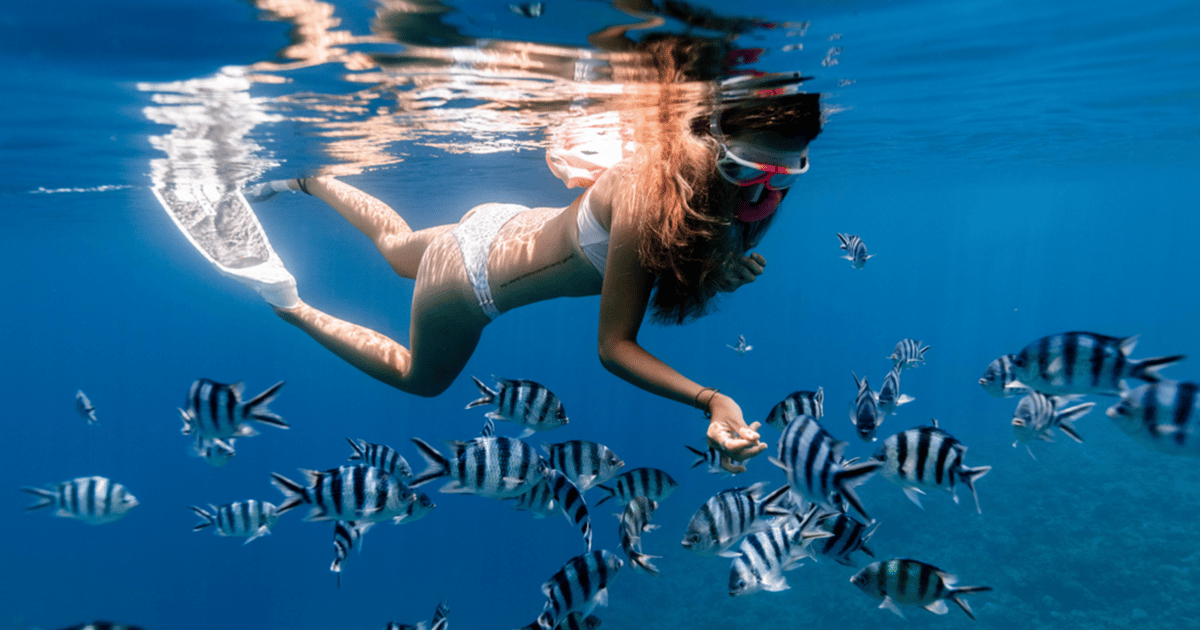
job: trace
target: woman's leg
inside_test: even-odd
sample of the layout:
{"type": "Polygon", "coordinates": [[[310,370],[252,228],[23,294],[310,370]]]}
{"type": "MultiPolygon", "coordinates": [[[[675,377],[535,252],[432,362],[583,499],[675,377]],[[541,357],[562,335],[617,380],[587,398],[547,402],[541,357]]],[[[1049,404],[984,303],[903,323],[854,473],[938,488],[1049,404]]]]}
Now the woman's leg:
{"type": "Polygon", "coordinates": [[[454,226],[440,226],[414,232],[398,213],[381,201],[349,185],[330,177],[316,177],[299,180],[299,185],[308,193],[326,202],[358,229],[373,241],[380,252],[399,275],[411,279],[416,277],[424,251],[435,238],[450,230],[454,226]]]}

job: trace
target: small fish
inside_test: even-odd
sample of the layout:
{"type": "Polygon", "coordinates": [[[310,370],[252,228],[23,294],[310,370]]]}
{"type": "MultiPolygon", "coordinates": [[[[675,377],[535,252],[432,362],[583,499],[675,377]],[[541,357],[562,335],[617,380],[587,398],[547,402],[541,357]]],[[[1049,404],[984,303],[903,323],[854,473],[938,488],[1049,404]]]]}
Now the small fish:
{"type": "Polygon", "coordinates": [[[1031,457],[1035,458],[1028,442],[1035,440],[1053,442],[1053,429],[1057,427],[1077,442],[1084,441],[1074,428],[1073,422],[1090,411],[1096,403],[1090,402],[1068,407],[1063,407],[1077,396],[1049,397],[1037,392],[1031,392],[1021,399],[1015,411],[1012,421],[1012,425],[1016,440],[1012,446],[1024,443],[1031,457]]]}
{"type": "Polygon", "coordinates": [[[897,343],[892,354],[888,358],[893,361],[894,366],[902,369],[915,367],[919,364],[925,364],[924,355],[930,348],[929,346],[923,346],[921,341],[910,339],[904,339],[897,343]]]}
{"type": "Polygon", "coordinates": [[[901,488],[909,499],[920,507],[919,495],[924,493],[922,488],[942,489],[952,494],[954,500],[957,504],[956,484],[961,481],[972,491],[978,510],[981,514],[975,482],[991,470],[990,466],[970,468],[964,465],[963,460],[967,447],[945,431],[938,428],[936,420],[932,420],[932,425],[907,430],[887,438],[870,461],[876,461],[881,465],[880,474],[901,488]]]}
{"type": "Polygon", "coordinates": [[[729,471],[724,470],[721,465],[721,453],[710,446],[705,452],[689,445],[684,446],[697,457],[691,468],[694,468],[706,464],[708,472],[712,474],[729,475],[729,471]]]}
{"type": "Polygon", "coordinates": [[[1014,360],[1017,355],[1009,354],[1000,357],[991,362],[978,382],[990,396],[1004,398],[1030,393],[1033,389],[1019,384],[1015,372],[1014,360]]]}
{"type": "Polygon", "coordinates": [[[330,570],[337,573],[337,585],[340,589],[342,565],[352,549],[357,549],[361,554],[362,540],[366,533],[375,523],[370,522],[360,523],[349,521],[335,521],[333,545],[335,549],[335,557],[331,565],[330,570]]]}
{"type": "Polygon", "coordinates": [[[858,390],[855,399],[850,408],[850,418],[861,440],[868,443],[875,440],[874,436],[877,429],[882,422],[884,417],[879,408],[878,396],[870,387],[866,379],[860,379],[852,372],[858,390]]]}
{"type": "Polygon", "coordinates": [[[848,515],[840,513],[824,513],[818,516],[817,526],[830,535],[827,537],[810,541],[808,547],[810,556],[816,559],[820,557],[828,557],[845,566],[854,567],[858,566],[852,557],[853,552],[860,551],[874,558],[874,553],[867,547],[867,543],[878,526],[878,522],[866,525],[848,515]]]}
{"type": "Polygon", "coordinates": [[[897,407],[913,401],[913,397],[899,393],[899,380],[901,368],[895,365],[885,378],[877,397],[878,409],[881,415],[885,416],[894,414],[897,407]]]}
{"type": "Polygon", "coordinates": [[[746,340],[744,335],[738,335],[738,340],[736,345],[725,344],[740,356],[744,356],[746,352],[751,351],[753,347],[746,344],[746,340]]]}
{"type": "Polygon", "coordinates": [[[426,469],[411,480],[409,485],[416,487],[440,477],[449,477],[450,481],[441,487],[440,492],[471,494],[499,499],[516,497],[526,492],[543,479],[547,465],[532,447],[519,439],[502,437],[479,437],[467,442],[446,440],[452,454],[448,458],[419,438],[411,438],[428,464],[426,469]]]}
{"type": "Polygon", "coordinates": [[[590,553],[592,545],[592,532],[588,510],[581,493],[562,472],[556,469],[550,468],[546,470],[544,480],[547,484],[553,498],[553,502],[570,522],[580,530],[583,539],[590,553]]]}
{"type": "Polygon", "coordinates": [[[625,464],[611,449],[599,443],[579,440],[551,444],[542,443],[542,448],[546,452],[549,465],[565,474],[580,491],[584,492],[598,484],[608,482],[625,464]]]}
{"type": "Polygon", "coordinates": [[[1121,391],[1121,400],[1106,410],[1106,415],[1113,419],[1119,428],[1144,446],[1170,455],[1200,456],[1200,439],[1196,434],[1200,415],[1196,411],[1200,401],[1200,386],[1192,382],[1160,381],[1121,391]]]}
{"type": "Polygon", "coordinates": [[[839,233],[837,235],[841,243],[840,248],[848,253],[841,258],[851,261],[854,269],[862,269],[869,258],[874,256],[867,254],[866,246],[858,235],[845,234],[839,233]]]}
{"type": "Polygon", "coordinates": [[[881,467],[881,462],[869,460],[859,463],[848,463],[842,456],[848,443],[835,440],[812,417],[804,415],[787,425],[778,443],[778,454],[770,461],[785,471],[790,488],[803,498],[830,512],[844,512],[844,503],[848,503],[866,519],[871,520],[852,487],[864,482],[881,467]]]}
{"type": "Polygon", "coordinates": [[[729,596],[739,596],[762,591],[777,592],[790,588],[783,573],[799,567],[801,562],[808,555],[804,544],[810,536],[820,535],[808,529],[817,508],[813,508],[802,520],[797,514],[765,530],[748,535],[739,547],[740,553],[731,564],[729,588],[729,596]]]}
{"type": "Polygon", "coordinates": [[[370,443],[363,440],[354,440],[346,438],[355,451],[347,458],[352,461],[360,461],[364,464],[380,468],[403,481],[411,479],[413,475],[413,471],[404,457],[392,448],[386,445],[370,443]]]}
{"type": "Polygon", "coordinates": [[[86,394],[82,390],[78,390],[75,397],[75,404],[77,413],[86,420],[89,425],[97,423],[95,408],[86,394]]]}
{"type": "Polygon", "coordinates": [[[641,569],[654,576],[659,576],[659,570],[649,561],[660,556],[652,556],[642,553],[642,545],[641,534],[658,527],[649,523],[658,505],[654,500],[644,497],[634,497],[625,507],[623,512],[619,516],[619,539],[621,548],[629,559],[632,567],[641,569]]]}
{"type": "Polygon", "coordinates": [[[623,565],[623,561],[606,549],[583,554],[572,558],[542,586],[542,592],[548,597],[543,611],[534,622],[521,630],[552,630],[569,615],[577,612],[585,616],[590,615],[596,606],[608,605],[607,585],[623,565]]]}
{"type": "Polygon", "coordinates": [[[178,409],[184,424],[182,431],[184,435],[198,434],[206,438],[219,439],[234,437],[248,437],[257,435],[257,431],[245,423],[254,421],[286,429],[291,427],[282,419],[265,407],[273,400],[285,382],[281,381],[249,401],[241,402],[244,386],[241,382],[230,385],[223,384],[207,379],[199,379],[191,386],[185,405],[187,409],[178,409]]]}
{"type": "Polygon", "coordinates": [[[197,434],[191,449],[193,455],[201,458],[214,467],[221,467],[227,464],[236,454],[234,445],[236,438],[219,439],[205,438],[197,434]]]}
{"type": "Polygon", "coordinates": [[[308,486],[303,486],[277,473],[272,473],[272,482],[285,496],[285,500],[276,510],[279,515],[306,503],[312,506],[304,521],[330,521],[377,522],[390,519],[399,524],[408,517],[410,506],[418,500],[418,495],[401,481],[377,467],[358,465],[341,467],[324,471],[303,470],[308,486]]]}
{"type": "Polygon", "coordinates": [[[123,624],[107,621],[93,621],[95,622],[86,623],[60,629],[61,630],[143,630],[141,626],[123,624]]]}
{"type": "Polygon", "coordinates": [[[51,490],[26,486],[22,490],[38,497],[38,502],[25,509],[29,511],[50,507],[58,507],[55,516],[76,519],[86,523],[96,525],[114,522],[127,514],[129,510],[138,505],[136,498],[122,485],[100,476],[90,476],[77,478],[57,484],[51,490]]]}
{"type": "Polygon", "coordinates": [[[898,605],[910,605],[921,606],[933,613],[941,615],[948,612],[945,600],[949,599],[961,607],[970,618],[975,618],[968,604],[961,596],[970,593],[991,591],[991,587],[977,586],[954,587],[957,578],[931,565],[913,559],[897,558],[893,560],[873,562],[853,576],[850,581],[868,595],[882,602],[879,607],[888,609],[903,618],[898,605]]]}
{"type": "Polygon", "coordinates": [[[646,497],[662,502],[678,487],[675,481],[667,472],[654,468],[637,468],[622,474],[615,478],[611,487],[603,485],[597,486],[609,494],[597,502],[597,506],[614,497],[621,505],[627,503],[634,497],[646,497]]]}
{"type": "Polygon", "coordinates": [[[801,390],[790,393],[785,399],[774,406],[766,419],[766,423],[777,430],[782,431],[786,425],[800,415],[807,415],[819,421],[823,414],[823,388],[819,387],[816,392],[801,390]]]}
{"type": "Polygon", "coordinates": [[[492,390],[477,378],[471,377],[483,396],[467,404],[466,409],[484,405],[495,405],[497,409],[488,413],[486,417],[498,420],[507,420],[526,428],[519,438],[527,437],[538,431],[548,431],[567,424],[568,420],[561,400],[541,384],[528,380],[517,380],[494,377],[498,382],[498,390],[492,390]]]}
{"type": "Polygon", "coordinates": [[[541,16],[544,11],[544,3],[540,2],[527,2],[529,3],[512,4],[508,5],[509,11],[528,18],[536,18],[541,16]]]}
{"type": "Polygon", "coordinates": [[[759,482],[747,487],[740,487],[724,490],[710,498],[691,516],[681,545],[690,552],[704,556],[713,555],[734,558],[740,553],[731,549],[747,535],[770,527],[777,516],[785,516],[789,513],[779,505],[790,493],[788,487],[784,486],[763,498],[766,482],[759,482]]]}
{"type": "Polygon", "coordinates": [[[1119,394],[1121,380],[1131,378],[1152,382],[1161,380],[1158,370],[1184,359],[1184,354],[1139,360],[1130,359],[1129,355],[1137,344],[1137,336],[1120,338],[1085,332],[1069,332],[1045,337],[1026,346],[1013,358],[1014,374],[1017,379],[1012,385],[1024,386],[1048,395],[1092,394],[1111,395],[1119,394]]]}
{"type": "Polygon", "coordinates": [[[251,500],[217,506],[209,504],[210,511],[194,506],[190,507],[202,520],[193,527],[193,532],[212,526],[216,535],[226,537],[247,537],[245,545],[260,537],[271,533],[270,529],[279,518],[274,504],[251,500]]]}

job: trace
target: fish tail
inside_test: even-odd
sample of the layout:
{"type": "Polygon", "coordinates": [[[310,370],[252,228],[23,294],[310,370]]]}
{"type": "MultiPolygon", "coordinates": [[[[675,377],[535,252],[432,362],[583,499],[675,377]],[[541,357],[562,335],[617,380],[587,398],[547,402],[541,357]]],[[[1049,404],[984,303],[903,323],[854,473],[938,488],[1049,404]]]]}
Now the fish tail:
{"type": "Polygon", "coordinates": [[[628,553],[632,565],[645,571],[649,574],[656,577],[660,575],[659,570],[649,560],[662,557],[660,556],[655,556],[639,553],[630,549],[628,553]]]}
{"type": "Polygon", "coordinates": [[[193,429],[192,420],[192,416],[182,408],[177,408],[183,422],[183,426],[181,431],[183,435],[190,435],[193,429]]]}
{"type": "Polygon", "coordinates": [[[589,513],[585,501],[575,485],[561,472],[551,469],[549,481],[552,489],[554,499],[566,518],[573,524],[579,527],[587,547],[587,551],[591,553],[592,541],[592,532],[589,513]]]}
{"type": "Polygon", "coordinates": [[[350,460],[361,460],[365,461],[364,450],[356,441],[348,437],[346,439],[354,450],[354,453],[347,458],[350,460]]]}
{"type": "Polygon", "coordinates": [[[310,502],[306,488],[277,473],[272,473],[272,484],[280,490],[285,496],[285,501],[276,508],[276,514],[280,515],[304,503],[310,502]]]}
{"type": "Polygon", "coordinates": [[[472,376],[472,379],[482,395],[482,397],[469,403],[465,408],[468,409],[478,406],[490,404],[494,402],[497,392],[491,389],[476,377],[472,376]]]}
{"type": "Polygon", "coordinates": [[[954,587],[951,593],[948,597],[955,603],[973,620],[976,620],[968,603],[960,596],[971,593],[993,591],[992,587],[982,586],[967,586],[965,587],[954,587]]]}
{"type": "Polygon", "coordinates": [[[765,496],[761,503],[761,509],[763,513],[775,516],[786,516],[791,514],[791,511],[779,506],[788,495],[790,490],[790,485],[785,485],[765,496]]]}
{"type": "Polygon", "coordinates": [[[703,464],[707,461],[707,455],[706,453],[688,445],[685,445],[685,449],[686,448],[697,456],[697,460],[693,463],[692,468],[695,468],[703,464]]]}
{"type": "Polygon", "coordinates": [[[1173,355],[1171,356],[1150,358],[1137,361],[1131,368],[1130,373],[1130,377],[1140,379],[1152,383],[1159,382],[1162,378],[1158,371],[1163,368],[1173,364],[1184,359],[1187,355],[1173,355]]]}
{"type": "Polygon", "coordinates": [[[194,524],[193,531],[198,531],[215,524],[215,518],[213,514],[197,506],[190,506],[191,510],[195,512],[203,520],[195,525],[194,524]]]}
{"type": "Polygon", "coordinates": [[[412,437],[411,441],[415,444],[428,465],[423,472],[414,476],[408,483],[409,487],[414,488],[442,476],[446,475],[449,471],[449,460],[429,444],[418,438],[412,437]]]}
{"type": "Polygon", "coordinates": [[[977,492],[975,486],[975,481],[982,477],[991,470],[991,466],[983,466],[974,468],[964,468],[962,475],[962,479],[967,486],[971,491],[977,506],[977,512],[981,514],[981,509],[979,504],[977,492]]]}
{"type": "Polygon", "coordinates": [[[597,487],[605,491],[607,495],[600,499],[596,504],[597,506],[615,497],[616,493],[615,489],[604,485],[600,484],[595,487],[597,487]]]}
{"type": "Polygon", "coordinates": [[[52,491],[40,488],[30,487],[23,487],[22,490],[38,497],[38,501],[26,508],[26,511],[31,511],[48,507],[55,505],[57,501],[57,494],[52,491]]]}
{"type": "Polygon", "coordinates": [[[276,396],[280,388],[284,385],[286,381],[280,381],[246,403],[246,416],[250,419],[286,429],[290,427],[281,417],[265,408],[276,396]]]}
{"type": "Polygon", "coordinates": [[[859,498],[854,490],[853,486],[863,482],[872,475],[884,464],[880,461],[872,459],[867,461],[849,466],[835,474],[834,485],[839,491],[847,502],[866,519],[872,519],[866,512],[859,498]]]}

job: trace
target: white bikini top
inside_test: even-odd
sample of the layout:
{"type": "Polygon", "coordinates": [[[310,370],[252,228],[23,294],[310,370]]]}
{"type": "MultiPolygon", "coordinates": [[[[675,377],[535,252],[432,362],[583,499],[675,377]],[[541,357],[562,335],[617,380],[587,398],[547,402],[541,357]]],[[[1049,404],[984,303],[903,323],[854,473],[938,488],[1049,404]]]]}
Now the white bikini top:
{"type": "Polygon", "coordinates": [[[577,212],[578,241],[581,248],[595,269],[603,276],[605,271],[608,250],[609,234],[599,223],[590,209],[589,201],[591,189],[590,187],[580,201],[577,212]]]}

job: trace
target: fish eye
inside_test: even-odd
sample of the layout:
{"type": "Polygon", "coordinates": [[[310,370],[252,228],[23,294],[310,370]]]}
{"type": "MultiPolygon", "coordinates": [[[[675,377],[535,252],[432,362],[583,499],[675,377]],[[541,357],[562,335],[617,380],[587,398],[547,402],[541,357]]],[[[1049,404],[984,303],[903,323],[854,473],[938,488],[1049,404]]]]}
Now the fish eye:
{"type": "Polygon", "coordinates": [[[692,543],[699,542],[700,536],[696,533],[690,533],[685,536],[685,542],[690,542],[692,543]]]}

